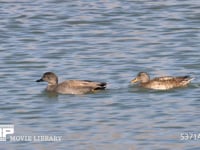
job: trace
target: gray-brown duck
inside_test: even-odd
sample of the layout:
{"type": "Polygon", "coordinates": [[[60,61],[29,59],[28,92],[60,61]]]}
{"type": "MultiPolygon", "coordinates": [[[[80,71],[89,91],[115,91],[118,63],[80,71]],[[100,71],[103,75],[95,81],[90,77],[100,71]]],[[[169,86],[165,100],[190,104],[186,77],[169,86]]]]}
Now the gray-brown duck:
{"type": "Polygon", "coordinates": [[[97,82],[86,80],[67,80],[60,83],[58,83],[58,77],[52,72],[47,72],[43,74],[42,78],[36,81],[36,82],[40,82],[44,81],[48,82],[48,84],[46,88],[46,91],[50,92],[54,92],[62,94],[84,94],[92,92],[99,90],[102,90],[106,88],[106,83],[104,82],[97,82]]]}

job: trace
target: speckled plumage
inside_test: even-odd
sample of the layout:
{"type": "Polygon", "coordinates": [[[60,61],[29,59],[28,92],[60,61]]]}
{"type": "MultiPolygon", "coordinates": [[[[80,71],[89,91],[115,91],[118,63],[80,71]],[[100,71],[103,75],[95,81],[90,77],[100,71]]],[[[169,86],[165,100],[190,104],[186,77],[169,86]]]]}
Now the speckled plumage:
{"type": "Polygon", "coordinates": [[[142,87],[150,89],[161,90],[167,90],[175,88],[184,87],[188,85],[191,81],[193,78],[188,77],[190,76],[180,76],[176,77],[168,76],[161,77],[157,77],[153,79],[150,79],[149,75],[145,72],[140,72],[137,76],[137,77],[132,80],[131,83],[134,83],[139,82],[139,85],[142,87]]]}

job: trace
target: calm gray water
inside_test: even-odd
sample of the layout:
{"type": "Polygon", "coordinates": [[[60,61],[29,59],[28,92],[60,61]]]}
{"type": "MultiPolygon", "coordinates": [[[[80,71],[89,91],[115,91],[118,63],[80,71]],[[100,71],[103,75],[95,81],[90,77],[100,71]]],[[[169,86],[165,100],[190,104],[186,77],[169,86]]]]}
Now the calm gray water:
{"type": "Polygon", "coordinates": [[[13,149],[22,150],[53,150],[57,149],[70,150],[136,150],[140,149],[165,150],[172,149],[189,150],[200,150],[200,137],[182,140],[182,136],[187,134],[200,135],[200,50],[200,2],[196,0],[162,0],[158,1],[150,0],[81,0],[66,1],[62,0],[36,0],[32,1],[26,0],[0,0],[0,70],[0,86],[1,92],[0,99],[0,124],[14,124],[15,136],[62,136],[62,140],[57,142],[17,141],[0,142],[1,150],[13,149]],[[107,90],[98,93],[78,96],[70,95],[51,95],[43,91],[47,83],[35,83],[45,71],[52,71],[58,74],[60,82],[66,79],[85,79],[109,82],[107,90]],[[141,71],[148,71],[151,76],[174,75],[190,75],[196,78],[188,88],[178,89],[162,92],[146,90],[130,86],[130,80],[141,71]]]}

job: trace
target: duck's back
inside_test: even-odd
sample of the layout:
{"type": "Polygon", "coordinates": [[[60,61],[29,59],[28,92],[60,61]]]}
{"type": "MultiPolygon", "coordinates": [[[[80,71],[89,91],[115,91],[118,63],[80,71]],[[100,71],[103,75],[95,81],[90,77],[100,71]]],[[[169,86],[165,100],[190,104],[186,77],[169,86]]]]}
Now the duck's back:
{"type": "Polygon", "coordinates": [[[59,84],[58,85],[56,89],[56,92],[64,94],[82,94],[91,92],[95,90],[104,89],[106,88],[106,83],[102,82],[96,82],[85,80],[69,80],[65,81],[59,84]]]}

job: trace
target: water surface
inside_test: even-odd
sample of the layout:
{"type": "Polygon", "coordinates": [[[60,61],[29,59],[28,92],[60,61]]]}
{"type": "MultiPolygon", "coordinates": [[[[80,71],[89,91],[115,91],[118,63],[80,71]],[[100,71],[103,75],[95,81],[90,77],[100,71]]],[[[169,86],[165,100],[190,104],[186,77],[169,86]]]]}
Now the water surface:
{"type": "Polygon", "coordinates": [[[199,139],[181,140],[181,133],[191,133],[200,134],[200,108],[199,88],[200,60],[199,45],[200,37],[200,3],[195,0],[188,1],[184,0],[152,1],[147,0],[133,1],[126,0],[84,1],[78,0],[70,1],[56,0],[32,1],[24,0],[18,1],[11,0],[0,2],[0,39],[1,43],[0,84],[1,93],[0,110],[0,124],[15,124],[15,136],[28,135],[33,136],[45,135],[62,136],[62,142],[1,142],[1,149],[15,149],[24,150],[43,149],[98,150],[107,149],[111,150],[134,149],[199,149],[199,139]],[[81,79],[103,81],[109,82],[107,90],[99,93],[78,96],[68,95],[51,95],[44,92],[45,83],[35,83],[45,71],[53,71],[58,75],[60,81],[67,79],[81,79]],[[130,80],[141,71],[149,72],[151,76],[174,75],[190,75],[196,78],[188,88],[178,89],[162,92],[147,90],[129,86],[130,80]]]}

